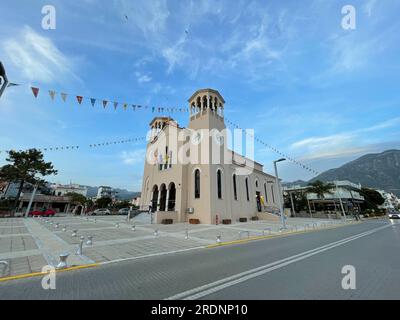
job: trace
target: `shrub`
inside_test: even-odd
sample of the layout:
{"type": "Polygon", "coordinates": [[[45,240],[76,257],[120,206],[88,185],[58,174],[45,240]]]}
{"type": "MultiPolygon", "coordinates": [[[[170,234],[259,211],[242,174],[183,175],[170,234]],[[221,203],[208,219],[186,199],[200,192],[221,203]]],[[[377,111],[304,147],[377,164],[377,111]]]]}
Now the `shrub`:
{"type": "Polygon", "coordinates": [[[173,224],[173,219],[164,219],[160,222],[163,224],[173,224]]]}
{"type": "Polygon", "coordinates": [[[241,217],[243,218],[239,218],[239,222],[247,222],[247,218],[241,217]]]}
{"type": "Polygon", "coordinates": [[[231,219],[223,219],[222,222],[222,224],[229,225],[227,224],[231,224],[231,219]]]}
{"type": "Polygon", "coordinates": [[[192,224],[200,224],[200,220],[198,219],[191,218],[190,220],[189,218],[189,223],[192,224]]]}

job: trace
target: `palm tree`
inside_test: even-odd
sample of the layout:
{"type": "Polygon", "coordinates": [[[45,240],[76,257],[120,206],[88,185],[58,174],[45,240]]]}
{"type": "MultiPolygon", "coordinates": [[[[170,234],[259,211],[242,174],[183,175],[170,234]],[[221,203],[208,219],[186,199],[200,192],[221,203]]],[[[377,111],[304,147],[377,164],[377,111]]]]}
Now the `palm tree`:
{"type": "Polygon", "coordinates": [[[334,190],[335,186],[333,183],[325,183],[319,180],[313,182],[308,184],[308,186],[306,190],[306,193],[312,193],[316,194],[318,198],[323,199],[325,199],[325,194],[330,194],[334,193],[332,191],[333,188],[334,190]]]}

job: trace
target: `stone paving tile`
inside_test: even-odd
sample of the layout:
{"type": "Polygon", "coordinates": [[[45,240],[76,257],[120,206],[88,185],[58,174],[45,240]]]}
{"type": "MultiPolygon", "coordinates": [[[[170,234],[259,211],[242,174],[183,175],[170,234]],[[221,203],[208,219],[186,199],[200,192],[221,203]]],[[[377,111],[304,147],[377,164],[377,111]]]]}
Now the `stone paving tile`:
{"type": "MultiPolygon", "coordinates": [[[[240,236],[239,234],[240,230],[234,229],[227,227],[220,227],[222,228],[205,230],[201,232],[196,232],[194,237],[207,240],[216,240],[217,236],[221,235],[221,241],[231,241],[241,239],[248,237],[247,233],[244,233],[240,236]]],[[[255,231],[250,231],[248,236],[252,237],[256,236],[260,236],[263,235],[259,232],[255,231]]]]}
{"type": "Polygon", "coordinates": [[[48,264],[42,255],[33,255],[35,256],[21,257],[8,259],[4,259],[9,263],[9,268],[3,271],[0,266],[0,277],[4,277],[35,272],[40,272],[44,266],[48,264]]]}
{"type": "Polygon", "coordinates": [[[57,236],[65,241],[70,244],[79,244],[80,240],[80,236],[84,236],[86,241],[87,236],[93,236],[93,242],[99,241],[103,241],[121,239],[132,239],[138,237],[149,235],[152,233],[145,231],[139,230],[133,231],[127,228],[120,229],[114,228],[111,229],[107,228],[107,229],[88,231],[90,230],[85,230],[79,231],[78,229],[77,237],[72,237],[71,231],[57,233],[57,236]]]}
{"type": "Polygon", "coordinates": [[[10,253],[18,251],[24,251],[28,250],[37,249],[38,248],[32,236],[28,235],[24,236],[16,236],[4,237],[0,238],[0,253],[6,253],[10,252],[10,253]]]}
{"type": "Polygon", "coordinates": [[[153,254],[178,250],[187,249],[205,245],[204,244],[192,239],[185,240],[166,236],[143,240],[142,241],[106,246],[87,248],[84,252],[84,254],[93,260],[99,262],[143,256],[153,254]]]}
{"type": "Polygon", "coordinates": [[[0,235],[4,235],[19,234],[28,233],[28,231],[26,227],[22,226],[9,226],[7,227],[0,227],[0,235]]]}

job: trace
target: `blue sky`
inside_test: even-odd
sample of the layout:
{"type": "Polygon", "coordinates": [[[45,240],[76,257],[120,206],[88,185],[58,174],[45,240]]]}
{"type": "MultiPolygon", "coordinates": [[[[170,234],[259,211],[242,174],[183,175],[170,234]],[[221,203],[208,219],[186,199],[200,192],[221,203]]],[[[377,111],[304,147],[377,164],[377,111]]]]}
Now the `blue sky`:
{"type": "MultiPolygon", "coordinates": [[[[333,1],[213,1],[165,0],[131,1],[125,0],[103,1],[55,1],[8,0],[0,2],[0,59],[5,64],[10,81],[27,84],[23,86],[9,88],[0,101],[0,150],[67,145],[87,146],[92,143],[143,137],[154,114],[148,111],[114,111],[111,105],[105,110],[99,104],[93,109],[88,100],[79,106],[71,95],[64,104],[58,95],[53,103],[46,92],[50,90],[129,103],[182,107],[195,90],[206,87],[218,89],[226,101],[226,117],[246,128],[254,128],[256,136],[319,171],[336,167],[363,154],[399,147],[400,127],[400,40],[399,2],[395,0],[333,1]],[[341,7],[351,3],[356,9],[356,30],[344,30],[341,26],[341,7]],[[48,4],[55,6],[57,22],[55,31],[41,28],[42,7],[48,4]],[[28,85],[41,87],[38,99],[33,98],[28,85]]],[[[140,142],[93,149],[84,146],[78,151],[47,152],[44,157],[53,163],[60,173],[50,181],[65,183],[72,182],[91,185],[108,185],[140,191],[146,143],[140,142]]],[[[291,163],[280,163],[280,172],[283,180],[309,179],[313,175],[291,163]]],[[[272,172],[272,162],[279,156],[256,144],[256,160],[265,164],[265,171],[272,172]]],[[[188,115],[173,113],[173,117],[183,126],[187,125],[188,115]]],[[[0,166],[6,157],[0,153],[0,166]]]]}

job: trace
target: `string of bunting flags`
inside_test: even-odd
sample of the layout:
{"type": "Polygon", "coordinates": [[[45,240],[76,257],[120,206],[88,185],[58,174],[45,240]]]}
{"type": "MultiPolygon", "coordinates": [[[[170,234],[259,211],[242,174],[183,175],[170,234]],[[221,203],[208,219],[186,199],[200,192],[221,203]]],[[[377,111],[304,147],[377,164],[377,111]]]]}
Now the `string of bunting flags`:
{"type": "Polygon", "coordinates": [[[238,125],[226,118],[225,117],[225,121],[234,127],[234,128],[242,130],[245,135],[249,135],[250,137],[254,138],[254,140],[271,150],[290,161],[291,162],[299,166],[303,169],[308,171],[316,175],[319,175],[319,172],[298,161],[287,155],[283,153],[276,148],[266,143],[252,134],[248,133],[243,129],[238,126],[238,125]]]}
{"type": "MultiPolygon", "coordinates": [[[[85,101],[89,101],[92,107],[95,107],[99,101],[105,110],[108,106],[112,105],[115,111],[118,107],[122,107],[125,111],[130,108],[134,111],[145,109],[150,109],[153,113],[158,112],[158,113],[171,112],[169,113],[178,112],[188,112],[190,109],[183,107],[183,108],[152,106],[137,104],[126,103],[126,102],[111,101],[107,99],[102,99],[90,97],[86,97],[82,95],[72,95],[68,93],[62,92],[57,92],[54,90],[48,90],[48,94],[51,100],[54,102],[58,94],[64,103],[67,102],[68,97],[71,96],[75,98],[77,103],[81,106],[85,101]]],[[[42,90],[38,87],[30,87],[33,95],[36,98],[38,98],[39,94],[42,90]]]]}
{"type": "MultiPolygon", "coordinates": [[[[111,141],[99,143],[95,143],[87,145],[87,147],[92,148],[94,148],[108,146],[120,144],[124,144],[134,142],[143,141],[147,139],[144,137],[138,137],[140,138],[136,138],[124,140],[111,141]]],[[[54,151],[76,150],[80,149],[81,148],[85,146],[73,145],[69,145],[67,146],[58,146],[42,148],[35,148],[35,149],[43,152],[54,151]]],[[[12,150],[0,150],[0,154],[8,152],[12,150]]],[[[19,151],[23,151],[21,148],[19,151]]]]}

